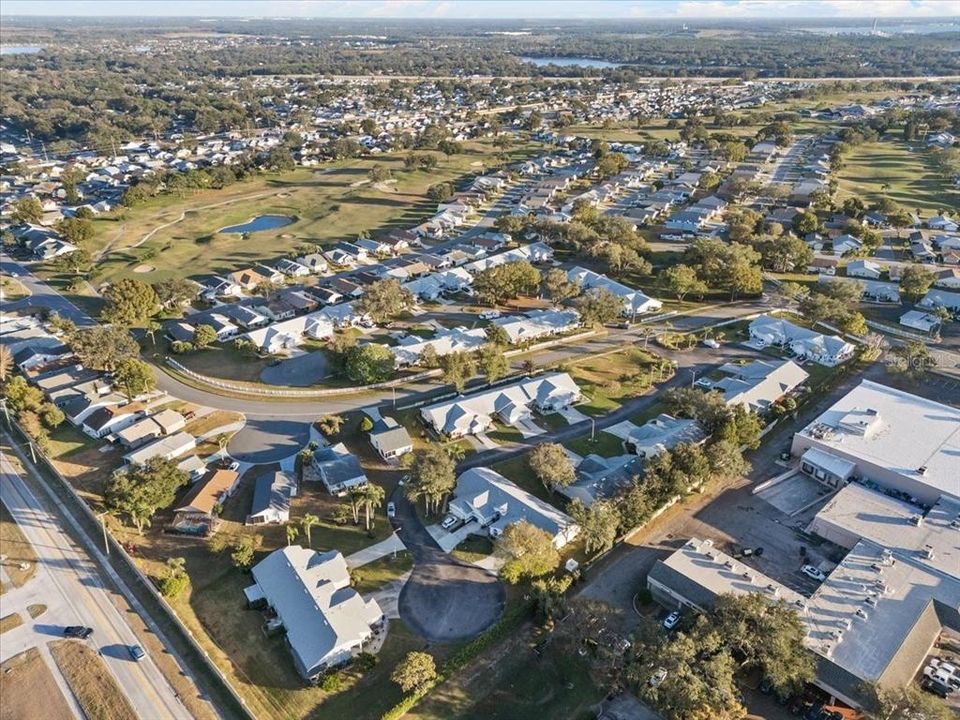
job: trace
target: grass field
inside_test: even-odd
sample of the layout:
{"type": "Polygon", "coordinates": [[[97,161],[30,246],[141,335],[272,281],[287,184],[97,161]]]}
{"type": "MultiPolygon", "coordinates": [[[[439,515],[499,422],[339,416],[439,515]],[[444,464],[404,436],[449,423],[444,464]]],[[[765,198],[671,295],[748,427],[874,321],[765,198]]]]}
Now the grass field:
{"type": "Polygon", "coordinates": [[[12,302],[27,296],[29,293],[19,280],[6,276],[0,277],[0,289],[2,293],[3,300],[12,302]]]}
{"type": "Polygon", "coordinates": [[[362,594],[370,593],[399,578],[412,569],[413,563],[412,556],[406,551],[397,552],[396,557],[389,555],[350,571],[353,579],[353,587],[362,594]]]}
{"type": "MultiPolygon", "coordinates": [[[[268,261],[287,255],[303,243],[325,244],[353,239],[361,232],[377,234],[414,225],[434,212],[436,204],[425,195],[429,186],[446,181],[457,182],[466,175],[479,173],[496,164],[491,140],[465,142],[465,153],[448,157],[438,154],[439,164],[431,171],[404,169],[402,154],[342,161],[321,169],[300,168],[284,175],[263,175],[222,189],[153,198],[143,205],[95,220],[96,233],[91,245],[96,255],[102,253],[94,283],[109,282],[128,275],[151,283],[166,278],[228,272],[258,261],[268,261]],[[297,218],[293,224],[248,235],[218,233],[219,228],[243,222],[261,214],[279,214],[297,218]],[[391,170],[396,183],[373,187],[366,174],[375,163],[391,170]]],[[[509,153],[511,161],[537,154],[539,145],[529,143],[515,146],[509,153]]]]}
{"type": "Polygon", "coordinates": [[[33,548],[27,540],[4,504],[0,503],[0,544],[4,556],[3,564],[4,570],[11,583],[16,587],[22,587],[36,572],[36,555],[33,548]],[[27,563],[26,569],[19,568],[21,563],[27,563]]]}
{"type": "Polygon", "coordinates": [[[73,720],[74,716],[55,681],[53,674],[36,648],[32,648],[9,659],[0,664],[0,720],[22,720],[26,718],[41,717],[45,720],[73,720]],[[38,704],[42,702],[42,713],[38,704]]]}
{"type": "Polygon", "coordinates": [[[624,400],[641,394],[649,388],[654,359],[652,355],[638,348],[628,348],[617,352],[590,357],[569,365],[568,371],[579,386],[586,400],[577,406],[578,410],[589,416],[597,417],[619,408],[624,400]]]}
{"type": "Polygon", "coordinates": [[[87,718],[108,718],[112,720],[137,720],[137,716],[125,695],[96,652],[86,644],[72,640],[60,640],[48,644],[56,662],[87,718]]]}
{"type": "Polygon", "coordinates": [[[929,151],[923,149],[920,143],[911,144],[901,140],[890,140],[863,144],[853,149],[846,158],[845,165],[836,175],[839,182],[837,198],[840,202],[847,196],[856,195],[869,205],[886,196],[911,212],[919,209],[926,215],[960,207],[960,191],[934,171],[929,151]]]}

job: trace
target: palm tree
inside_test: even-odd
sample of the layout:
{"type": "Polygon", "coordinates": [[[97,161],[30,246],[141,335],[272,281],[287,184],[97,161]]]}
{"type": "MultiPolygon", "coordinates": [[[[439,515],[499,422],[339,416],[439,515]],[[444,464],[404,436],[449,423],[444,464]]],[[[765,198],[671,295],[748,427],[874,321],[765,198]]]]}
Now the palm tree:
{"type": "Polygon", "coordinates": [[[297,537],[299,533],[298,529],[294,526],[288,524],[286,527],[286,532],[287,544],[289,547],[297,537]]]}
{"type": "Polygon", "coordinates": [[[371,521],[371,513],[382,506],[383,501],[385,497],[385,491],[381,486],[371,483],[367,483],[363,489],[362,496],[365,509],[365,528],[369,532],[371,521]]]}
{"type": "Polygon", "coordinates": [[[160,323],[150,320],[145,329],[146,334],[150,336],[153,346],[156,347],[155,333],[163,328],[160,323]]]}
{"type": "Polygon", "coordinates": [[[311,527],[318,524],[320,520],[318,516],[313,514],[305,514],[301,520],[301,524],[308,542],[308,547],[312,547],[311,534],[311,527]]]}
{"type": "Polygon", "coordinates": [[[347,495],[353,517],[353,521],[355,525],[359,523],[359,508],[364,495],[364,489],[355,487],[349,490],[347,495]]]}

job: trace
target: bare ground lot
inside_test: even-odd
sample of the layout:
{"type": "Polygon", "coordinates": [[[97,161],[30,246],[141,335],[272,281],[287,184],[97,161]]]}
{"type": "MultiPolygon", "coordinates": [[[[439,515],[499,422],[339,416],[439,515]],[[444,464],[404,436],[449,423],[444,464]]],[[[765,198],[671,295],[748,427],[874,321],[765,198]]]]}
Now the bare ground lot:
{"type": "Polygon", "coordinates": [[[44,662],[40,653],[36,648],[32,648],[7,660],[0,665],[0,720],[23,720],[42,716],[43,720],[73,720],[74,716],[55,681],[51,671],[44,662]],[[42,714],[39,709],[38,701],[42,701],[42,714]]]}
{"type": "Polygon", "coordinates": [[[108,720],[137,720],[137,716],[126,697],[100,657],[87,645],[81,642],[72,640],[62,640],[49,643],[52,655],[87,717],[108,720]]]}
{"type": "MultiPolygon", "coordinates": [[[[15,587],[21,587],[33,576],[36,570],[36,554],[5,506],[0,502],[0,545],[4,557],[2,564],[7,577],[15,587]],[[25,569],[21,569],[22,562],[26,564],[25,569]]],[[[0,586],[0,594],[4,590],[0,586]]]]}

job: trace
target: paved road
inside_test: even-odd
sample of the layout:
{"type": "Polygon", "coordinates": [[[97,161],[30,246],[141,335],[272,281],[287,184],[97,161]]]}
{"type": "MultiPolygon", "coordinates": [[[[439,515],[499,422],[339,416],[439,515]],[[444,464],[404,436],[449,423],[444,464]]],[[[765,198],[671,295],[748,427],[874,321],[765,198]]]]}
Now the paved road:
{"type": "Polygon", "coordinates": [[[70,319],[79,327],[86,327],[94,325],[95,321],[66,298],[44,282],[36,277],[28,267],[14,260],[4,253],[0,253],[0,269],[5,273],[17,276],[18,280],[30,291],[31,296],[17,301],[4,303],[4,311],[11,311],[31,307],[40,307],[55,312],[64,318],[70,319]]]}
{"type": "Polygon", "coordinates": [[[94,562],[61,528],[59,519],[47,512],[7,461],[0,459],[0,492],[3,500],[39,557],[37,573],[24,589],[36,582],[42,590],[42,601],[49,609],[34,623],[24,613],[25,625],[5,635],[0,656],[5,659],[26,649],[61,637],[65,625],[83,624],[94,628],[94,634],[87,642],[99,649],[107,667],[120,684],[140,718],[147,720],[170,718],[187,720],[191,717],[151,659],[147,657],[138,663],[129,658],[126,648],[139,642],[113,603],[94,562]]]}
{"type": "Polygon", "coordinates": [[[397,513],[391,521],[398,535],[413,557],[414,567],[410,577],[399,594],[399,616],[417,633],[431,642],[446,642],[472,638],[494,623],[503,611],[505,594],[502,582],[495,576],[474,565],[460,561],[442,550],[423,525],[410,501],[406,498],[401,488],[397,488],[390,498],[396,505],[397,513]]]}

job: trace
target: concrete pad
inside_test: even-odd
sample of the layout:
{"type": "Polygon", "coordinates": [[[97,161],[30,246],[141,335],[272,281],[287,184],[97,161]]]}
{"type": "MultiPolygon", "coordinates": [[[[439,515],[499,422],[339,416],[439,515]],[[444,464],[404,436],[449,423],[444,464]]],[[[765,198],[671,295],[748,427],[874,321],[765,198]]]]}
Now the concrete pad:
{"type": "Polygon", "coordinates": [[[397,619],[400,617],[398,607],[400,593],[404,585],[410,577],[412,571],[410,571],[395,580],[390,582],[368,595],[376,600],[387,618],[392,619],[397,619]]]}
{"type": "Polygon", "coordinates": [[[626,440],[630,433],[637,429],[637,425],[630,421],[622,421],[602,430],[604,432],[612,435],[622,440],[626,440]]]}
{"type": "Polygon", "coordinates": [[[524,438],[534,437],[545,433],[546,431],[538,426],[531,420],[527,419],[522,419],[513,424],[521,433],[524,438]]]}
{"type": "Polygon", "coordinates": [[[782,481],[771,487],[757,493],[760,498],[785,514],[790,515],[801,510],[817,500],[827,490],[824,486],[807,476],[799,472],[793,476],[782,481]]]}
{"type": "Polygon", "coordinates": [[[401,551],[407,549],[395,532],[394,534],[382,541],[373,545],[358,551],[345,558],[348,567],[353,568],[361,567],[392,553],[401,551]]]}
{"type": "Polygon", "coordinates": [[[478,529],[478,525],[474,522],[465,525],[453,532],[449,532],[445,530],[438,524],[427,526],[426,529],[438,544],[444,552],[450,552],[454,549],[471,534],[475,533],[478,529]]]}
{"type": "Polygon", "coordinates": [[[557,411],[570,425],[574,424],[588,420],[590,420],[588,416],[572,407],[568,407],[557,411]]]}
{"type": "Polygon", "coordinates": [[[476,433],[473,437],[477,440],[484,449],[490,449],[495,450],[500,447],[493,441],[484,433],[476,433]]]}

